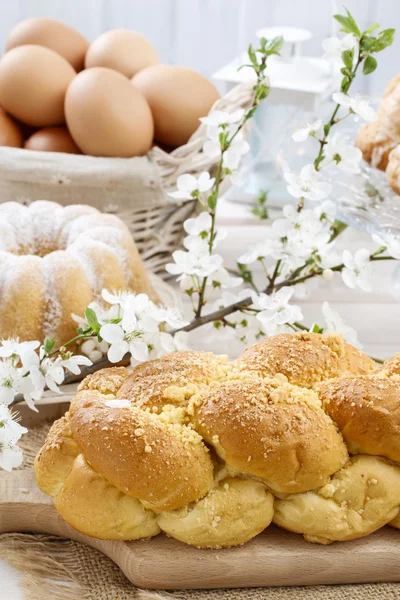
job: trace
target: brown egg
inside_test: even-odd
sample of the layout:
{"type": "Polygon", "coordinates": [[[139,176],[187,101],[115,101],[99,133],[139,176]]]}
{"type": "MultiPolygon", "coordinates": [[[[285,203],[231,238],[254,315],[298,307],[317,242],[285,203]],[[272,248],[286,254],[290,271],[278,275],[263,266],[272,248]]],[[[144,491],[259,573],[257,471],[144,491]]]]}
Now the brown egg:
{"type": "Polygon", "coordinates": [[[64,116],[64,101],[66,90],[76,73],[72,66],[62,57],[50,49],[35,45],[24,45],[11,50],[4,55],[0,62],[0,104],[14,117],[29,125],[40,127],[61,124],[65,121],[64,116]]]}
{"type": "Polygon", "coordinates": [[[86,52],[89,46],[89,42],[77,31],[62,22],[48,18],[29,18],[17,24],[11,31],[6,42],[6,49],[7,51],[18,46],[29,44],[33,44],[46,47],[56,52],[66,59],[73,67],[77,71],[84,69],[84,61],[86,52]]]}
{"type": "Polygon", "coordinates": [[[59,152],[73,154],[82,154],[79,148],[75,143],[67,128],[65,127],[48,127],[35,132],[24,144],[24,149],[48,152],[59,152]]]}
{"type": "Polygon", "coordinates": [[[21,147],[23,142],[23,135],[21,130],[18,126],[8,114],[0,107],[0,146],[17,147],[21,147]]]}
{"type": "Polygon", "coordinates": [[[128,30],[120,29],[108,31],[104,33],[92,43],[87,52],[85,60],[85,68],[100,66],[106,67],[118,71],[126,76],[130,78],[142,69],[159,63],[159,57],[157,52],[153,45],[142,35],[134,31],[128,30]]]}
{"type": "Polygon", "coordinates": [[[154,118],[155,134],[155,139],[165,145],[175,147],[185,144],[200,125],[199,119],[207,115],[215,101],[219,98],[219,93],[213,84],[202,75],[190,69],[184,67],[165,65],[155,65],[143,70],[133,77],[132,82],[135,88],[144,94],[150,106],[154,118]]]}
{"type": "Polygon", "coordinates": [[[148,152],[152,145],[154,127],[150,109],[143,95],[132,86],[130,80],[116,71],[101,67],[97,67],[83,71],[77,75],[68,88],[65,101],[65,111],[68,128],[74,140],[84,153],[95,156],[128,157],[143,155],[148,152]]]}

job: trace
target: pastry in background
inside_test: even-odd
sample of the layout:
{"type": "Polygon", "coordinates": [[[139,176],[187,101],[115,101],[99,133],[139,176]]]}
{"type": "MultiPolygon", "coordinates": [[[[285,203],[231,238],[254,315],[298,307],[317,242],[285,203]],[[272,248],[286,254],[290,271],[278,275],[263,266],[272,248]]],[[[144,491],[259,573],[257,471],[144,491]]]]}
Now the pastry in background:
{"type": "Polygon", "coordinates": [[[103,287],[112,290],[128,290],[147,293],[153,300],[158,300],[128,229],[118,217],[108,214],[103,214],[94,208],[86,205],[72,205],[64,207],[54,202],[37,201],[27,206],[12,202],[0,203],[0,338],[19,337],[21,341],[55,338],[59,345],[75,336],[77,326],[71,315],[83,316],[88,303],[99,298],[103,287]]]}
{"type": "Polygon", "coordinates": [[[372,166],[381,170],[385,171],[388,165],[389,157],[390,152],[400,143],[400,76],[396,76],[389,83],[387,87],[380,107],[378,113],[376,122],[365,124],[359,131],[355,144],[362,151],[364,159],[372,166]]]}
{"type": "Polygon", "coordinates": [[[122,29],[118,29],[108,31],[99,36],[90,46],[86,53],[85,62],[85,68],[98,67],[106,67],[117,71],[130,78],[143,69],[150,66],[158,64],[160,60],[156,49],[143,35],[135,31],[122,29]]]}
{"type": "Polygon", "coordinates": [[[86,52],[89,46],[89,42],[77,31],[71,27],[59,21],[48,18],[30,18],[18,23],[11,31],[6,42],[6,52],[18,46],[32,44],[46,47],[54,51],[66,59],[71,65],[78,72],[84,68],[84,60],[86,52]]]}
{"type": "Polygon", "coordinates": [[[143,94],[147,100],[153,115],[155,128],[154,135],[156,141],[169,147],[178,147],[185,144],[200,125],[199,119],[208,114],[212,106],[220,97],[216,88],[209,80],[199,73],[185,67],[166,65],[157,65],[141,70],[132,80],[133,86],[143,94]]]}
{"type": "Polygon", "coordinates": [[[26,141],[23,148],[30,150],[50,152],[59,152],[73,154],[81,154],[81,151],[74,141],[67,128],[65,127],[47,127],[49,128],[44,128],[32,134],[26,141]]]}
{"type": "Polygon", "coordinates": [[[392,151],[389,156],[389,160],[386,172],[388,183],[394,192],[400,195],[400,147],[398,144],[392,151]]]}

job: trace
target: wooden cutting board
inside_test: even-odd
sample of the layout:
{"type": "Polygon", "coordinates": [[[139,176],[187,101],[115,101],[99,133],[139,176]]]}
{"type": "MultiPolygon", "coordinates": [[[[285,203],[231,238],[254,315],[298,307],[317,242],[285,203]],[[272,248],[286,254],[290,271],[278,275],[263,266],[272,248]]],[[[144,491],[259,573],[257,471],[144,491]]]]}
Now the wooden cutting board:
{"type": "MultiPolygon", "coordinates": [[[[162,535],[147,541],[117,542],[97,540],[79,533],[64,522],[53,507],[51,499],[39,490],[32,471],[15,471],[11,473],[0,472],[0,532],[39,532],[57,535],[88,544],[110,557],[121,569],[132,583],[139,587],[158,589],[198,589],[355,583],[366,582],[400,582],[400,531],[387,527],[365,538],[345,543],[324,546],[307,543],[302,537],[271,526],[262,534],[241,547],[221,550],[202,550],[191,547],[162,535]]],[[[20,411],[23,423],[29,427],[40,418],[56,418],[66,411],[68,397],[64,396],[58,404],[49,398],[42,401],[39,415],[21,406],[20,411]]]]}

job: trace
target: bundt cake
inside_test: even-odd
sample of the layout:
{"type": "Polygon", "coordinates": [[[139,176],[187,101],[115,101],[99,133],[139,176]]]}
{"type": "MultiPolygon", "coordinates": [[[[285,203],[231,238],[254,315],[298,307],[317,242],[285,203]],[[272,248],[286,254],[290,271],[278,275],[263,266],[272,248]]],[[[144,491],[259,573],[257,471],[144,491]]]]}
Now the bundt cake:
{"type": "Polygon", "coordinates": [[[110,214],[103,214],[93,207],[82,205],[72,205],[64,207],[54,202],[37,201],[27,206],[14,202],[0,203],[0,338],[17,337],[21,340],[42,340],[46,337],[54,337],[59,345],[76,335],[76,324],[70,314],[83,315],[88,304],[98,298],[103,288],[111,290],[128,290],[147,293],[153,300],[157,299],[135,245],[127,228],[119,218],[110,214]]]}

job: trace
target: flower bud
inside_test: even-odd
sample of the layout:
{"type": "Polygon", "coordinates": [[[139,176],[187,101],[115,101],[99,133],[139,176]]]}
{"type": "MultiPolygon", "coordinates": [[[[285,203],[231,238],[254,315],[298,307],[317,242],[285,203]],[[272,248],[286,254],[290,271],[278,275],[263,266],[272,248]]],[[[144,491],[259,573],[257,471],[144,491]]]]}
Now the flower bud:
{"type": "Polygon", "coordinates": [[[324,269],[322,275],[323,279],[327,281],[331,281],[332,280],[334,276],[334,271],[333,273],[332,269],[324,269]]]}

